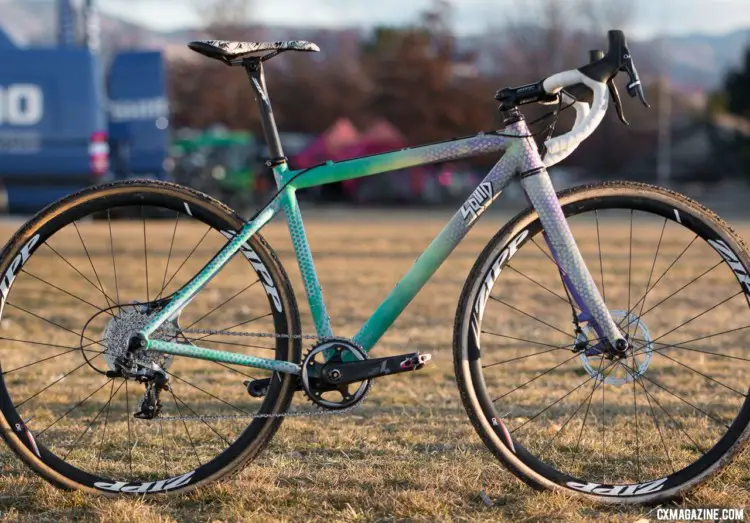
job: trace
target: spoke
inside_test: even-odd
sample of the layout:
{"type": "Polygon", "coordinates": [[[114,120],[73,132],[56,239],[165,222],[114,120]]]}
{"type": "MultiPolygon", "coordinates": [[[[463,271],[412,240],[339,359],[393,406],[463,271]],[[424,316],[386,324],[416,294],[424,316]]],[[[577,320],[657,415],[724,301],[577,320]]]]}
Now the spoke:
{"type": "Polygon", "coordinates": [[[640,471],[640,453],[639,430],[637,406],[636,391],[636,384],[635,384],[637,372],[635,369],[636,368],[634,351],[631,350],[632,373],[629,373],[632,378],[633,400],[635,423],[636,447],[636,456],[637,478],[637,482],[640,483],[641,472],[640,471]]]}
{"type": "Polygon", "coordinates": [[[670,360],[686,368],[708,380],[717,384],[727,389],[744,398],[746,398],[747,394],[741,392],[701,372],[678,360],[660,352],[657,352],[657,354],[670,360]]]}
{"type": "Polygon", "coordinates": [[[638,383],[644,391],[645,395],[651,399],[656,403],[672,422],[687,438],[698,450],[705,454],[705,452],[702,447],[697,444],[684,429],[681,423],[674,419],[671,415],[652,394],[648,391],[643,382],[641,378],[637,378],[638,383]]]}
{"type": "Polygon", "coordinates": [[[157,297],[161,295],[164,291],[166,287],[166,279],[168,272],[170,261],[176,235],[176,232],[180,216],[180,212],[176,212],[176,216],[175,223],[170,243],[167,262],[165,269],[161,286],[160,291],[157,297]]]}
{"type": "Polygon", "coordinates": [[[644,316],[680,292],[703,277],[711,272],[719,266],[724,263],[722,259],[713,266],[683,286],[679,289],[668,296],[644,312],[642,310],[645,303],[645,298],[642,304],[641,313],[639,314],[639,318],[644,316]]]}
{"type": "MultiPolygon", "coordinates": [[[[604,377],[602,376],[601,382],[597,378],[588,399],[588,403],[582,424],[579,433],[574,451],[576,453],[578,452],[580,444],[584,427],[587,420],[591,405],[594,394],[597,388],[599,383],[601,383],[603,388],[604,384],[604,377]]],[[[597,375],[601,377],[601,368],[605,358],[600,358],[599,365],[597,369],[597,375]]]]}
{"type": "MultiPolygon", "coordinates": [[[[569,300],[540,283],[513,267],[509,263],[505,266],[517,273],[524,278],[528,280],[541,288],[559,299],[567,304],[572,304],[569,300]]],[[[575,304],[573,304],[575,308],[580,308],[575,304]]]]}
{"type": "Polygon", "coordinates": [[[203,416],[200,415],[196,412],[184,401],[181,398],[177,397],[173,391],[171,391],[176,400],[183,404],[186,408],[204,424],[222,440],[226,443],[227,446],[231,446],[231,443],[211,425],[207,423],[203,416]]]}
{"type": "Polygon", "coordinates": [[[535,240],[534,238],[531,238],[531,242],[535,245],[540,252],[556,266],[558,270],[565,274],[567,273],[564,270],[553,257],[549,254],[543,249],[541,247],[535,240]]]}
{"type": "Polygon", "coordinates": [[[720,306],[741,294],[743,294],[744,290],[740,290],[735,294],[714,305],[708,309],[697,315],[689,319],[666,333],[659,336],[651,341],[656,342],[661,339],[684,326],[693,321],[697,319],[720,306]]]}
{"type": "Polygon", "coordinates": [[[80,348],[84,348],[94,344],[99,343],[95,341],[81,347],[73,347],[69,346],[37,341],[17,339],[15,338],[0,337],[0,341],[6,341],[36,345],[58,348],[79,350],[80,348]]]}
{"type": "MultiPolygon", "coordinates": [[[[645,305],[649,287],[652,279],[656,261],[658,257],[658,255],[662,241],[667,222],[665,217],[664,220],[654,257],[647,282],[646,287],[646,292],[643,297],[639,314],[638,314],[637,318],[641,318],[643,314],[643,309],[645,305]]],[[[630,314],[630,307],[628,307],[628,317],[630,314]]],[[[637,333],[637,326],[636,331],[637,333]]]]}
{"type": "Polygon", "coordinates": [[[111,253],[113,265],[114,274],[116,291],[117,303],[120,304],[119,286],[117,276],[117,272],[115,260],[114,247],[113,241],[112,228],[110,214],[110,209],[107,209],[108,226],[109,230],[110,241],[111,253]]]}
{"type": "Polygon", "coordinates": [[[237,369],[231,367],[223,363],[216,361],[212,361],[212,363],[214,363],[229,370],[253,380],[259,379],[255,377],[245,373],[237,369]]]}
{"type": "Polygon", "coordinates": [[[97,464],[95,470],[95,474],[99,469],[100,464],[103,451],[103,442],[105,438],[106,434],[106,430],[108,425],[108,421],[110,410],[112,400],[115,394],[119,392],[123,385],[125,380],[118,386],[117,390],[114,390],[114,380],[112,380],[112,387],[109,399],[107,403],[107,411],[105,417],[105,421],[102,436],[100,441],[97,460],[97,464]]]}
{"type": "Polygon", "coordinates": [[[189,329],[204,319],[208,316],[231,301],[238,296],[248,290],[256,284],[260,282],[260,278],[254,282],[248,285],[243,289],[239,291],[235,294],[199,318],[186,327],[185,326],[185,330],[189,329]]]}
{"type": "Polygon", "coordinates": [[[578,357],[578,354],[574,354],[574,355],[555,366],[540,374],[520,385],[491,401],[494,403],[505,397],[528,384],[544,376],[560,367],[565,364],[578,357]]]}
{"type": "Polygon", "coordinates": [[[112,381],[111,379],[104,382],[103,384],[82,400],[77,403],[44,429],[37,433],[37,436],[41,436],[48,430],[55,425],[69,414],[74,410],[79,407],[108,384],[112,381]]]}
{"type": "MultiPolygon", "coordinates": [[[[659,352],[663,350],[667,350],[673,348],[695,352],[732,359],[743,361],[750,362],[750,359],[737,356],[733,356],[687,347],[681,344],[667,344],[656,342],[657,344],[663,346],[653,349],[653,352],[659,352]]],[[[738,329],[734,329],[731,331],[727,331],[717,334],[694,339],[681,343],[687,343],[704,339],[726,333],[748,328],[749,326],[738,329]]],[[[637,341],[646,343],[646,340],[642,340],[637,338],[633,338],[637,341]]],[[[645,351],[639,351],[640,353],[645,351]]]]}
{"type": "Polygon", "coordinates": [[[98,286],[94,283],[85,275],[77,268],[56,250],[47,242],[43,244],[48,247],[54,253],[59,257],[86,281],[92,286],[99,292],[103,295],[108,306],[112,300],[108,296],[102,288],[98,286]]]}
{"type": "Polygon", "coordinates": [[[92,361],[100,356],[102,354],[97,354],[89,360],[81,364],[65,374],[36,393],[30,397],[13,406],[16,410],[20,407],[25,404],[29,401],[35,398],[50,388],[78,370],[83,367],[87,365],[92,361]]]}
{"type": "Polygon", "coordinates": [[[605,454],[606,431],[605,413],[605,392],[606,386],[603,385],[601,388],[602,392],[601,414],[602,422],[601,426],[602,426],[601,442],[602,444],[601,448],[603,457],[605,454]]]}
{"type": "MultiPolygon", "coordinates": [[[[108,308],[110,305],[110,299],[106,293],[106,292],[93,263],[93,261],[86,246],[84,242],[76,221],[74,221],[73,224],[91,266],[102,293],[104,295],[108,308]]],[[[113,301],[111,305],[115,305],[113,301]]]]}
{"type": "Polygon", "coordinates": [[[45,284],[85,304],[86,304],[100,312],[106,313],[113,317],[115,315],[108,309],[103,309],[80,297],[71,293],[70,292],[55,285],[37,276],[22,268],[20,271],[45,284]]]}
{"type": "Polygon", "coordinates": [[[126,411],[125,415],[127,423],[128,441],[128,446],[129,468],[131,477],[133,476],[132,461],[132,439],[131,430],[129,400],[128,381],[129,380],[125,379],[125,393],[126,411]]]}
{"type": "MultiPolygon", "coordinates": [[[[716,423],[728,429],[729,429],[729,425],[698,407],[694,405],[690,402],[679,396],[662,385],[644,374],[639,377],[644,378],[658,387],[704,415],[712,420],[716,423]]],[[[632,373],[638,373],[636,371],[620,361],[620,364],[632,373]]]]}
{"type": "MultiPolygon", "coordinates": [[[[68,350],[40,360],[14,368],[10,370],[2,372],[1,376],[5,376],[12,373],[38,364],[47,361],[57,358],[64,355],[82,350],[79,348],[73,348],[68,350]]],[[[105,354],[101,351],[96,351],[89,350],[85,351],[97,354],[105,354]]]]}
{"type": "Polygon", "coordinates": [[[98,344],[105,348],[105,353],[108,349],[107,346],[100,341],[94,340],[67,328],[57,323],[40,316],[10,302],[7,302],[7,305],[22,311],[44,321],[53,325],[61,329],[83,338],[89,341],[93,344],[98,344]]]}
{"type": "MultiPolygon", "coordinates": [[[[649,395],[645,394],[654,423],[659,433],[660,439],[671,468],[674,474],[676,471],[673,462],[670,456],[666,445],[664,439],[663,435],[652,405],[649,395]]],[[[641,384],[642,388],[644,386],[641,384]]]]}
{"type": "Polygon", "coordinates": [[[141,215],[143,227],[143,239],[144,249],[145,271],[145,278],[147,302],[150,302],[149,288],[148,265],[147,247],[146,224],[144,212],[144,207],[142,204],[140,207],[141,211],[141,215]]]}
{"type": "Polygon", "coordinates": [[[184,382],[191,387],[219,401],[223,403],[244,414],[249,415],[249,413],[242,409],[224,400],[188,381],[170,372],[165,370],[166,373],[180,381],[184,382]]]}
{"type": "Polygon", "coordinates": [[[483,369],[499,365],[521,360],[535,356],[545,354],[559,350],[566,350],[562,347],[555,348],[530,354],[528,355],[518,357],[482,366],[482,370],[483,369]]]}
{"type": "Polygon", "coordinates": [[[575,346],[575,343],[563,346],[552,344],[545,343],[511,336],[493,332],[489,331],[482,330],[481,333],[488,334],[494,336],[500,337],[531,344],[547,347],[558,349],[559,348],[571,348],[575,346]]]}
{"type": "MultiPolygon", "coordinates": [[[[108,416],[109,408],[114,390],[114,380],[112,379],[108,382],[111,383],[111,388],[109,400],[105,404],[97,413],[93,419],[81,433],[68,451],[63,457],[63,461],[67,461],[68,457],[76,450],[80,441],[88,432],[96,421],[98,420],[102,413],[106,408],[108,416]]],[[[120,387],[123,385],[121,383],[120,387]]]]}
{"type": "Polygon", "coordinates": [[[603,269],[602,254],[600,238],[599,222],[598,217],[598,210],[595,210],[596,225],[597,235],[597,239],[599,258],[600,268],[600,272],[602,291],[602,299],[606,302],[605,286],[604,281],[603,269]]]}
{"type": "Polygon", "coordinates": [[[178,401],[170,387],[169,391],[171,394],[180,418],[190,443],[199,466],[203,465],[197,452],[197,449],[192,438],[186,423],[184,419],[178,401]]]}
{"type": "MultiPolygon", "coordinates": [[[[555,405],[589,382],[595,378],[595,376],[589,376],[587,379],[580,383],[575,387],[546,407],[531,417],[520,425],[511,430],[510,433],[513,433],[520,429],[527,424],[532,421],[555,405]]],[[[605,369],[606,370],[614,364],[610,363],[605,369]]]]}
{"type": "Polygon", "coordinates": [[[164,286],[161,292],[156,296],[155,301],[159,299],[164,291],[174,279],[183,267],[192,256],[198,248],[202,243],[208,234],[211,230],[211,227],[209,226],[197,244],[193,248],[188,255],[183,261],[178,268],[172,275],[164,286]]]}
{"type": "MultiPolygon", "coordinates": [[[[577,414],[585,403],[590,406],[591,399],[599,384],[599,375],[594,377],[594,385],[588,397],[583,400],[575,410],[555,433],[539,453],[539,457],[540,461],[544,454],[554,441],[558,435],[562,433],[568,424],[577,414]]],[[[581,430],[583,429],[583,424],[585,424],[586,418],[584,418],[581,430]]],[[[588,415],[588,407],[585,414],[588,415]]],[[[600,368],[601,366],[601,360],[600,362],[600,368]]]]}
{"type": "Polygon", "coordinates": [[[159,425],[162,443],[162,447],[164,462],[164,470],[167,477],[170,475],[168,468],[167,461],[167,449],[164,437],[163,428],[163,420],[159,420],[159,425]]]}
{"type": "Polygon", "coordinates": [[[508,307],[513,310],[522,314],[546,326],[567,336],[575,339],[576,337],[538,318],[515,307],[491,295],[489,297],[494,300],[508,307]]]}
{"type": "MultiPolygon", "coordinates": [[[[692,240],[688,244],[672,262],[651,287],[646,289],[644,294],[638,301],[633,304],[633,309],[639,305],[641,301],[645,299],[646,295],[653,290],[666,275],[671,269],[681,258],[694,243],[698,238],[697,233],[692,240]]],[[[630,310],[627,312],[631,312],[630,310]]]]}
{"type": "MultiPolygon", "coordinates": [[[[632,264],[632,242],[633,220],[633,216],[634,212],[631,208],[630,213],[629,243],[629,253],[628,276],[628,304],[626,310],[630,312],[631,296],[631,286],[632,264]]],[[[630,322],[626,327],[626,334],[630,334],[630,322]]]]}

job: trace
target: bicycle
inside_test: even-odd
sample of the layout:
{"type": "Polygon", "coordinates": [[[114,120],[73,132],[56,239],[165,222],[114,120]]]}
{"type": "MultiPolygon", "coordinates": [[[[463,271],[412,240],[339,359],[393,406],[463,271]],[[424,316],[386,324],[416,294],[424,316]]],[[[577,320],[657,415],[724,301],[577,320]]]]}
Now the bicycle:
{"type": "Polygon", "coordinates": [[[649,504],[681,495],[724,467],[747,439],[750,408],[742,383],[741,348],[745,327],[727,328],[746,316],[750,296],[749,257],[741,238],[713,213],[681,195],[654,186],[624,182],[585,185],[556,194],[546,169],[570,155],[600,125],[611,97],[621,119],[625,120],[614,79],[620,71],[629,75],[628,94],[648,105],[623,32],[610,30],[608,53],[595,52],[587,65],[520,87],[502,89],[495,94],[506,121],[502,130],[299,170],[290,170],[281,145],[265,83],[263,62],[286,51],[314,52],[320,49],[309,41],[258,43],[203,41],[188,44],[195,51],[246,71],[258,104],[277,187],[276,195],[248,221],[198,191],[169,183],[133,180],[92,187],[54,203],[25,224],[6,245],[1,255],[0,424],[5,442],[31,469],[58,487],[115,495],[182,493],[237,472],[265,448],[286,416],[342,414],[360,405],[375,378],[416,371],[429,362],[429,355],[417,353],[370,359],[370,350],[510,182],[519,180],[531,205],[493,236],[474,264],[461,293],[454,326],[454,365],[463,404],[482,441],[511,472],[536,489],[554,489],[604,502],[649,504]],[[504,151],[504,155],[352,339],[334,336],[295,195],[296,190],[399,169],[504,151]],[[317,333],[303,334],[293,289],[276,255],[258,231],[283,209],[317,333]],[[543,145],[538,148],[519,107],[533,102],[553,106],[543,145]],[[656,251],[637,272],[647,282],[641,293],[632,294],[634,226],[648,224],[634,239],[656,251]],[[573,106],[577,117],[571,132],[551,138],[559,111],[573,106]],[[155,207],[171,218],[168,227],[147,231],[146,211],[155,207]],[[585,218],[595,221],[597,251],[593,254],[593,222],[580,250],[572,231],[585,218]],[[675,393],[685,367],[698,382],[688,399],[675,393]],[[302,392],[319,410],[289,410],[293,395],[302,392]],[[111,221],[110,216],[127,207],[141,211],[142,220],[111,221]],[[645,317],[666,302],[677,303],[663,319],[645,317]],[[526,311],[508,302],[526,292],[532,293],[526,311]],[[549,264],[533,278],[521,270],[526,255],[531,267],[549,264]],[[692,333],[674,343],[659,341],[685,327],[692,333]],[[626,251],[628,255],[627,291],[612,292],[612,284],[624,282],[626,251]],[[580,392],[584,398],[568,416],[559,413],[580,392]],[[660,251],[680,252],[656,271],[660,251]],[[722,351],[706,351],[694,342],[713,343],[718,337],[722,351]],[[703,329],[717,322],[727,329],[706,335],[703,329]],[[689,317],[703,298],[712,306],[689,317]],[[716,295],[731,286],[733,295],[719,302],[716,295]],[[502,275],[508,282],[508,297],[496,283],[502,275]],[[513,341],[494,354],[496,339],[513,341]],[[701,283],[699,297],[681,298],[701,283]],[[499,320],[491,308],[507,306],[499,320]],[[513,335],[498,332],[500,327],[517,328],[513,335]],[[652,335],[648,323],[667,332],[652,335]],[[679,360],[682,353],[704,362],[679,360]]]}

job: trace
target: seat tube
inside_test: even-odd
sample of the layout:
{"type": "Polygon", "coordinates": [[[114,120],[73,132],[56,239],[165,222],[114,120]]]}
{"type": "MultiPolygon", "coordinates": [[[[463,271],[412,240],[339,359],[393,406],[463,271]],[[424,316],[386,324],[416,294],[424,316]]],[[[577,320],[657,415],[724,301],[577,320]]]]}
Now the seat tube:
{"type": "MultiPolygon", "coordinates": [[[[281,195],[281,200],[301,274],[301,276],[310,307],[316,331],[320,338],[328,338],[333,337],[333,332],[323,297],[322,289],[316,272],[310,247],[307,239],[301,214],[296,197],[294,188],[286,187],[281,195]]],[[[281,179],[280,174],[276,178],[281,179]]]]}
{"type": "MultiPolygon", "coordinates": [[[[562,275],[565,284],[583,314],[578,318],[582,321],[591,321],[599,337],[608,340],[615,348],[623,336],[613,319],[588,269],[572,234],[549,176],[545,168],[541,167],[533,170],[526,176],[522,176],[521,183],[531,203],[537,212],[544,229],[545,239],[562,275]]],[[[534,149],[534,154],[538,154],[534,149]]]]}

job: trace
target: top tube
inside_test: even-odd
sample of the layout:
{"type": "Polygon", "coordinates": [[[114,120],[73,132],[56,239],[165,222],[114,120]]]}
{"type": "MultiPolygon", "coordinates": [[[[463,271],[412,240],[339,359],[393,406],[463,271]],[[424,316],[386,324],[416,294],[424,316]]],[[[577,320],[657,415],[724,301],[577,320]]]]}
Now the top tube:
{"type": "Polygon", "coordinates": [[[505,150],[511,138],[491,132],[463,138],[378,154],[336,162],[330,161],[311,168],[303,174],[304,170],[290,170],[282,173],[282,183],[286,183],[296,177],[289,185],[297,190],[392,171],[424,165],[462,159],[505,150]]]}

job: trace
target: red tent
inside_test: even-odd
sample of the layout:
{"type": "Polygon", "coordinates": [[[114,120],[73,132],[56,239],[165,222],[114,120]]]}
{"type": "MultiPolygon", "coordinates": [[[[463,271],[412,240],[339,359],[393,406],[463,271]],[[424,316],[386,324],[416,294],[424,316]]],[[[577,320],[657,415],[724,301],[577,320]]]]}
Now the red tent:
{"type": "Polygon", "coordinates": [[[361,135],[348,118],[340,118],[330,127],[316,139],[311,142],[295,159],[295,167],[302,168],[306,168],[323,162],[327,160],[334,160],[343,159],[338,152],[347,147],[360,141],[361,135]]]}

